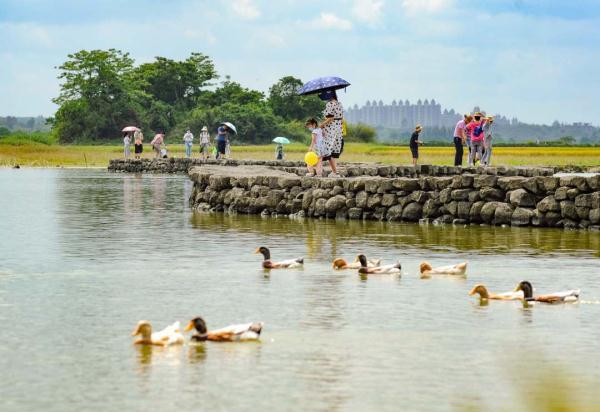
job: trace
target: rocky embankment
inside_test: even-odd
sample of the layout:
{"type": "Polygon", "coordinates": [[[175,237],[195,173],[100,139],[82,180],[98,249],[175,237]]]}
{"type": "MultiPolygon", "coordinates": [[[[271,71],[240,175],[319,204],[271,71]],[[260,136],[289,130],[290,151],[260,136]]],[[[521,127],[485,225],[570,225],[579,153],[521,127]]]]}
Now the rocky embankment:
{"type": "MultiPolygon", "coordinates": [[[[541,176],[550,176],[564,169],[558,168],[520,167],[510,167],[502,166],[485,168],[481,167],[463,167],[424,165],[412,166],[401,166],[370,163],[344,163],[339,165],[339,174],[344,177],[372,176],[389,177],[446,176],[451,176],[463,174],[487,174],[501,176],[522,176],[526,177],[541,176]]],[[[170,158],[168,159],[148,159],[134,160],[114,159],[109,162],[108,170],[113,172],[136,173],[188,173],[192,167],[212,166],[216,165],[223,166],[262,166],[302,176],[307,172],[304,162],[292,161],[229,160],[218,160],[210,159],[206,161],[198,159],[170,158]]],[[[583,168],[575,170],[568,170],[582,172],[583,168]]],[[[330,173],[326,169],[325,174],[330,173]]]]}
{"type": "MultiPolygon", "coordinates": [[[[496,174],[465,173],[451,176],[440,176],[397,177],[397,170],[385,176],[380,175],[321,179],[298,176],[292,169],[288,171],[266,166],[228,166],[205,165],[188,170],[194,186],[190,199],[191,207],[199,211],[222,211],[233,213],[291,215],[300,217],[354,219],[465,224],[478,224],[600,229],[600,175],[588,177],[573,175],[558,177],[537,175],[531,176],[504,176],[496,174]]],[[[526,169],[532,174],[541,169],[526,169]]]]}

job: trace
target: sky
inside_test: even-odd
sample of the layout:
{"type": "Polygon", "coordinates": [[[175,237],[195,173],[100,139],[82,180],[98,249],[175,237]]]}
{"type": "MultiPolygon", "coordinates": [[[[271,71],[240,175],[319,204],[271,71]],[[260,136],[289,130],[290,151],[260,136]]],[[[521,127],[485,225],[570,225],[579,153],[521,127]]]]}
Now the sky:
{"type": "Polygon", "coordinates": [[[600,125],[600,0],[208,0],[0,0],[0,97],[0,115],[31,116],[53,114],[57,107],[50,100],[59,93],[58,66],[66,60],[68,54],[81,50],[116,48],[130,53],[137,63],[150,62],[156,55],[183,60],[192,52],[201,52],[212,58],[221,77],[229,75],[244,86],[267,92],[270,86],[283,76],[292,75],[306,81],[316,77],[334,75],[342,77],[352,84],[339,98],[346,107],[372,100],[403,100],[434,99],[444,107],[466,113],[476,105],[490,113],[501,114],[531,123],[584,122],[600,125]]]}

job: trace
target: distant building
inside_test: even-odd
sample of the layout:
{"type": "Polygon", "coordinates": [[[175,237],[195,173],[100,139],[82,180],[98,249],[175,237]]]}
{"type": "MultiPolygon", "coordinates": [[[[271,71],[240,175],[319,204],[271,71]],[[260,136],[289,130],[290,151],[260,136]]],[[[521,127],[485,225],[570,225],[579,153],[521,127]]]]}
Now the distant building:
{"type": "MultiPolygon", "coordinates": [[[[390,105],[386,105],[381,101],[367,101],[365,105],[361,107],[354,105],[347,110],[345,116],[349,123],[361,123],[376,127],[400,129],[412,129],[416,124],[420,124],[426,127],[441,127],[452,128],[462,118],[462,114],[457,112],[453,109],[442,109],[435,99],[422,101],[419,99],[416,104],[412,104],[407,100],[394,100],[390,105]]],[[[503,116],[497,115],[495,119],[496,124],[517,124],[519,120],[515,119],[510,120],[503,116]]],[[[479,111],[479,108],[475,106],[474,111],[479,111]]]]}

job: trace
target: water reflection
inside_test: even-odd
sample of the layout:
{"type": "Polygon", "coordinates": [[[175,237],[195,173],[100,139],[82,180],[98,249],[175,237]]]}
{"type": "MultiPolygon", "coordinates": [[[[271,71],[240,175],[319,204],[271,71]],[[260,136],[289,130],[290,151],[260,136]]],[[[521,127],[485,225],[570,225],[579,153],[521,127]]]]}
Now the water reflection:
{"type": "Polygon", "coordinates": [[[345,248],[339,248],[342,241],[345,246],[349,243],[383,243],[403,248],[424,248],[436,251],[470,251],[475,250],[482,254],[515,254],[532,255],[557,253],[582,254],[600,256],[600,234],[592,231],[572,231],[544,228],[531,228],[480,226],[461,227],[448,225],[442,226],[361,221],[343,221],[277,218],[262,219],[258,217],[241,215],[231,215],[216,213],[192,213],[191,223],[194,228],[206,230],[254,232],[261,235],[294,237],[303,238],[309,257],[320,257],[330,246],[329,255],[340,256],[346,252],[345,248]]]}
{"type": "Polygon", "coordinates": [[[191,344],[190,342],[187,352],[187,357],[190,363],[195,364],[203,362],[207,358],[206,347],[205,343],[201,343],[191,344]]]}

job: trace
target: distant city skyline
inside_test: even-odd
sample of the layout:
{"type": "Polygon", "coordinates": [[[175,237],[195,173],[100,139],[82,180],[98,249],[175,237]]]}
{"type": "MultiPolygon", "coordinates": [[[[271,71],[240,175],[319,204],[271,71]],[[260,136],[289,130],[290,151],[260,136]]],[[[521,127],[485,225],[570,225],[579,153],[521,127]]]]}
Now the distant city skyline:
{"type": "Polygon", "coordinates": [[[58,69],[69,53],[81,50],[116,48],[131,53],[137,64],[152,61],[156,55],[179,60],[196,51],[212,57],[220,76],[227,75],[244,86],[264,92],[282,76],[292,75],[306,81],[319,76],[337,75],[353,83],[340,98],[346,107],[361,103],[375,95],[388,102],[401,97],[413,101],[430,95],[458,111],[468,110],[477,104],[493,112],[517,117],[526,123],[585,122],[600,126],[600,84],[596,70],[600,65],[600,3],[596,0],[565,2],[561,0],[396,0],[331,0],[327,2],[291,0],[276,2],[265,0],[174,0],[167,2],[140,0],[80,0],[2,0],[0,11],[0,58],[0,96],[0,114],[19,116],[52,115],[57,107],[50,100],[59,94],[58,69]]]}

